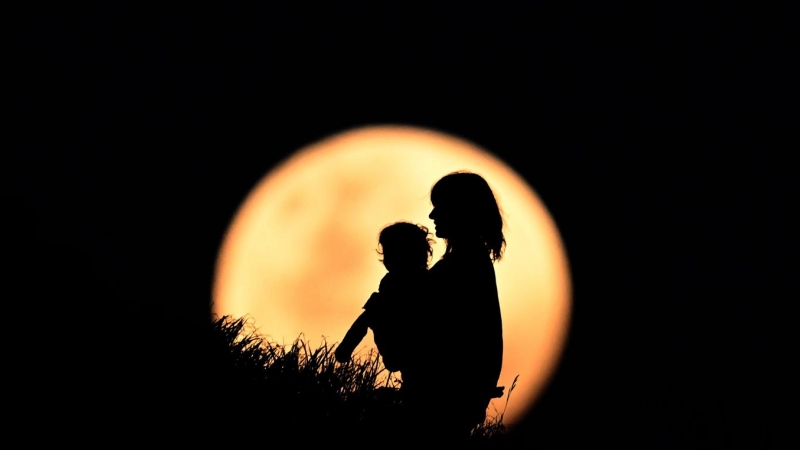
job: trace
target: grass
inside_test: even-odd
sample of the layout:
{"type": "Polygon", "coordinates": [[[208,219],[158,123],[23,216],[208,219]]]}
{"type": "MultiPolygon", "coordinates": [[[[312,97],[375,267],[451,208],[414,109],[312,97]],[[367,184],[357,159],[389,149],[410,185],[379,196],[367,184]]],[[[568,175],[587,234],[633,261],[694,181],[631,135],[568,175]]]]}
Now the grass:
{"type": "MultiPolygon", "coordinates": [[[[374,350],[355,354],[350,362],[338,363],[333,355],[336,345],[325,342],[312,349],[302,335],[289,345],[270,341],[259,334],[251,320],[224,316],[213,322],[211,345],[216,384],[233,387],[236,392],[247,397],[249,407],[235,410],[227,423],[232,429],[250,426],[279,430],[283,433],[304,435],[306,439],[319,438],[323,441],[341,439],[346,442],[349,438],[362,443],[373,441],[377,444],[388,437],[384,432],[395,421],[400,403],[399,390],[402,382],[395,374],[387,371],[381,362],[380,355],[374,350]]],[[[507,433],[503,418],[504,411],[487,418],[485,422],[474,429],[470,438],[472,442],[489,444],[502,442],[507,433]]],[[[506,405],[516,384],[517,379],[506,392],[506,405]]]]}

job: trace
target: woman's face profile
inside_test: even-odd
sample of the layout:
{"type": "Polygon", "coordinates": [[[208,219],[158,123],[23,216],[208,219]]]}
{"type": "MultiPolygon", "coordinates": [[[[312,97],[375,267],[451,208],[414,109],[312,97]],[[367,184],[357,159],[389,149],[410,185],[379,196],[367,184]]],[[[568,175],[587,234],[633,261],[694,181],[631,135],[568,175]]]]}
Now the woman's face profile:
{"type": "Polygon", "coordinates": [[[436,237],[447,239],[452,237],[454,224],[452,211],[448,212],[446,208],[434,205],[428,217],[434,222],[435,233],[436,237]]]}
{"type": "Polygon", "coordinates": [[[442,238],[445,238],[442,235],[442,226],[440,221],[440,217],[439,210],[434,206],[429,214],[429,219],[433,220],[434,226],[435,236],[442,238]]]}

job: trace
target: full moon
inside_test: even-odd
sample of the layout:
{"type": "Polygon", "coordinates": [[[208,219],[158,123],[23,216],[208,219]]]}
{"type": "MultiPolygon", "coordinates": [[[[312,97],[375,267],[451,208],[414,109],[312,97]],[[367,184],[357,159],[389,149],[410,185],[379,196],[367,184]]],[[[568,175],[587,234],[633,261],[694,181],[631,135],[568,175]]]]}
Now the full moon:
{"type": "MultiPolygon", "coordinates": [[[[465,140],[431,130],[402,126],[373,126],[346,131],[302,148],[269,171],[244,199],[223,240],[217,263],[212,297],[215,316],[250,317],[260,334],[275,342],[289,344],[301,336],[313,348],[324,343],[333,344],[341,340],[386,271],[376,253],[378,233],[385,225],[402,220],[424,225],[433,232],[429,191],[439,178],[458,169],[480,173],[492,187],[504,215],[507,246],[503,257],[495,266],[503,322],[504,358],[499,384],[509,390],[516,376],[517,384],[509,398],[494,399],[487,412],[488,417],[503,413],[503,421],[510,429],[523,418],[555,369],[566,337],[570,312],[571,288],[565,251],[554,221],[530,185],[517,172],[490,152],[465,140]]],[[[436,237],[432,265],[444,254],[444,241],[436,237]]],[[[436,338],[445,346],[470,344],[445,336],[436,338]]],[[[357,352],[375,348],[370,331],[357,352]]]]}

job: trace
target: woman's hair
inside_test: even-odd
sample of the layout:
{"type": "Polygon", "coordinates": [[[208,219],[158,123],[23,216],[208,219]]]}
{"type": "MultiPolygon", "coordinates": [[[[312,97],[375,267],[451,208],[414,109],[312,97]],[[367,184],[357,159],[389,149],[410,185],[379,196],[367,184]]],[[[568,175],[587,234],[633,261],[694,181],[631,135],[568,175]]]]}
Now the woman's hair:
{"type": "MultiPolygon", "coordinates": [[[[459,226],[462,232],[466,232],[480,238],[487,248],[493,261],[499,261],[502,257],[506,243],[503,231],[504,222],[499,205],[491,188],[484,178],[477,174],[467,171],[456,171],[446,175],[436,182],[431,190],[430,199],[435,208],[440,208],[456,215],[461,222],[459,226]]],[[[446,239],[446,254],[452,250],[451,242],[446,239]]]]}
{"type": "Polygon", "coordinates": [[[400,221],[389,225],[382,229],[379,235],[379,246],[378,253],[384,256],[388,252],[392,253],[391,261],[398,266],[414,266],[427,268],[433,252],[433,240],[427,227],[409,222],[400,221]]]}

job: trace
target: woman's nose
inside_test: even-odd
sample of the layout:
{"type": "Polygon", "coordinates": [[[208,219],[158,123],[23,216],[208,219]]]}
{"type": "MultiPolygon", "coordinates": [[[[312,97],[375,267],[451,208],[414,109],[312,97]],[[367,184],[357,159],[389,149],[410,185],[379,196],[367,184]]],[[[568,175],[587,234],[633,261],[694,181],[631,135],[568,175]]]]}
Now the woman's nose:
{"type": "Polygon", "coordinates": [[[434,219],[435,207],[434,210],[433,208],[429,214],[429,219],[433,220],[434,219]]]}

